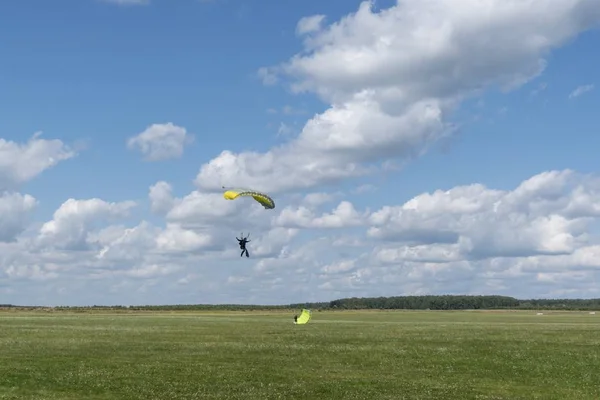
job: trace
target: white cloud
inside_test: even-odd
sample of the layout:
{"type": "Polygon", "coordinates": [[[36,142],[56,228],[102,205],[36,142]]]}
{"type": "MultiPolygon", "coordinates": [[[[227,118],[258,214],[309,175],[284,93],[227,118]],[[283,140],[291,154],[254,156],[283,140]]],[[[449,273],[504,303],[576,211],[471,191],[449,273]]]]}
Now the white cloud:
{"type": "Polygon", "coordinates": [[[38,264],[32,265],[10,265],[6,267],[5,272],[6,276],[10,279],[28,279],[36,281],[45,281],[49,279],[53,279],[58,277],[59,275],[55,272],[48,271],[38,264]]]}
{"type": "Polygon", "coordinates": [[[96,258],[105,262],[124,263],[129,262],[133,264],[145,259],[156,247],[156,239],[161,234],[161,230],[144,221],[131,229],[121,225],[112,225],[97,231],[90,232],[87,236],[87,242],[97,244],[96,258]]]}
{"type": "Polygon", "coordinates": [[[166,220],[190,224],[196,224],[200,226],[206,223],[209,227],[217,221],[221,221],[228,217],[232,217],[244,211],[248,211],[248,208],[243,209],[243,205],[248,206],[242,202],[246,199],[239,199],[232,201],[228,201],[224,200],[221,194],[209,193],[203,193],[198,191],[194,191],[181,199],[174,199],[172,208],[167,213],[166,220]]]}
{"type": "Polygon", "coordinates": [[[134,278],[140,278],[145,279],[165,276],[173,274],[175,272],[179,271],[181,267],[173,264],[165,265],[150,264],[141,267],[128,270],[122,272],[123,275],[134,278]]]}
{"type": "Polygon", "coordinates": [[[330,104],[329,108],[308,121],[298,136],[286,144],[262,153],[225,151],[201,168],[196,179],[198,187],[215,190],[225,181],[234,186],[244,184],[272,191],[311,187],[337,180],[363,175],[375,170],[373,166],[390,159],[405,161],[418,156],[454,129],[448,117],[462,100],[493,86],[505,90],[518,87],[539,75],[545,69],[547,53],[600,22],[600,8],[595,0],[544,1],[494,0],[484,1],[425,0],[421,1],[402,1],[387,9],[374,13],[371,2],[363,2],[356,13],[348,15],[304,39],[305,50],[279,66],[260,68],[259,75],[270,85],[290,77],[293,92],[313,92],[330,104]],[[475,58],[473,54],[486,54],[475,58]]]}
{"type": "Polygon", "coordinates": [[[315,15],[308,17],[304,17],[300,19],[297,25],[296,30],[297,35],[304,35],[310,33],[318,32],[321,28],[322,25],[325,20],[326,16],[321,14],[315,15]]]}
{"type": "Polygon", "coordinates": [[[443,262],[499,257],[528,257],[542,255],[558,255],[569,254],[589,242],[587,231],[590,222],[600,217],[600,181],[566,170],[542,173],[525,181],[513,191],[492,190],[480,185],[457,187],[447,191],[438,191],[417,196],[401,206],[387,206],[369,216],[372,227],[367,231],[370,237],[401,243],[401,245],[382,249],[377,255],[381,261],[392,262],[401,260],[443,262]]]}
{"type": "MultiPolygon", "coordinates": [[[[544,296],[579,287],[578,295],[598,295],[590,281],[600,276],[600,238],[592,234],[600,219],[600,178],[566,170],[544,172],[525,180],[513,190],[499,190],[476,184],[420,194],[400,205],[389,205],[373,212],[359,211],[346,199],[328,211],[317,211],[340,194],[315,193],[282,201],[279,209],[266,211],[252,202],[229,202],[212,194],[194,192],[181,198],[168,197],[160,209],[167,223],[163,228],[145,221],[135,225],[106,225],[110,218],[121,223],[136,203],[130,202],[110,203],[99,199],[67,200],[41,228],[38,236],[21,235],[16,241],[0,244],[0,278],[14,289],[26,283],[35,288],[35,301],[57,302],[56,296],[103,303],[109,302],[101,293],[110,293],[112,303],[199,302],[193,296],[201,286],[206,296],[224,296],[223,301],[287,302],[330,299],[343,296],[368,296],[429,293],[496,293],[528,297],[544,296]],[[240,257],[235,238],[242,229],[250,234],[250,259],[240,257]],[[87,292],[96,293],[93,301],[87,292]]],[[[11,195],[11,201],[18,205],[25,196],[11,195]]],[[[165,181],[155,187],[171,188],[165,181]]]]}
{"type": "Polygon", "coordinates": [[[330,193],[320,192],[316,192],[314,193],[309,193],[304,197],[303,202],[310,207],[317,207],[323,204],[333,201],[336,196],[330,193]]]}
{"type": "Polygon", "coordinates": [[[172,188],[170,184],[164,181],[160,181],[150,187],[149,193],[149,197],[151,204],[151,208],[152,212],[156,213],[163,214],[167,212],[172,209],[175,201],[172,195],[172,188]]]}
{"type": "Polygon", "coordinates": [[[170,122],[163,124],[152,124],[139,134],[128,139],[127,143],[128,149],[137,149],[142,153],[147,161],[160,161],[174,158],[178,158],[182,156],[186,145],[191,144],[193,140],[193,136],[187,132],[186,128],[174,124],[170,122]]]}
{"type": "Polygon", "coordinates": [[[250,237],[251,243],[252,257],[269,258],[276,257],[282,254],[287,250],[287,246],[298,234],[299,230],[295,228],[285,228],[277,227],[271,229],[265,234],[258,236],[255,241],[253,237],[250,237]]]}
{"type": "Polygon", "coordinates": [[[95,224],[126,217],[131,209],[137,204],[133,201],[115,202],[110,203],[98,198],[83,200],[77,200],[71,198],[64,202],[54,214],[53,219],[43,224],[40,230],[38,238],[40,244],[46,246],[53,246],[66,249],[82,249],[87,247],[87,236],[95,224]]]}
{"type": "Polygon", "coordinates": [[[289,207],[284,208],[276,219],[275,224],[279,226],[303,228],[341,228],[346,227],[359,226],[364,223],[366,215],[358,212],[350,202],[346,201],[342,201],[331,213],[326,213],[318,217],[314,213],[311,209],[301,206],[295,208],[289,207]]]}
{"type": "Polygon", "coordinates": [[[60,162],[74,157],[76,153],[60,140],[56,139],[49,140],[40,138],[42,132],[38,132],[31,137],[26,143],[19,143],[0,138],[0,191],[18,184],[26,182],[34,178],[45,170],[55,166],[60,162]]]}
{"type": "MultiPolygon", "coordinates": [[[[564,295],[599,297],[600,259],[600,178],[568,170],[543,172],[523,181],[512,190],[500,190],[476,183],[419,194],[402,204],[388,204],[372,212],[362,196],[348,195],[374,188],[370,185],[327,188],[325,183],[369,174],[416,158],[442,137],[453,132],[450,115],[463,100],[493,86],[508,90],[529,81],[543,70],[548,53],[600,20],[600,4],[591,0],[532,1],[502,0],[426,0],[398,2],[394,7],[376,13],[364,2],[358,11],[326,26],[323,19],[304,20],[298,27],[306,50],[275,67],[259,70],[266,83],[285,82],[293,91],[314,93],[329,106],[306,122],[301,132],[285,144],[264,152],[224,152],[200,168],[195,180],[197,189],[177,197],[170,182],[160,180],[148,188],[146,201],[154,215],[145,220],[138,215],[137,202],[69,198],[49,217],[29,223],[39,199],[12,190],[59,162],[76,156],[61,140],[42,140],[36,135],[23,145],[0,139],[0,293],[7,302],[29,304],[123,304],[225,302],[283,303],[326,300],[338,297],[444,293],[484,293],[531,297],[564,295]],[[254,187],[276,194],[277,209],[266,210],[249,197],[226,202],[221,193],[222,185],[254,187]],[[250,234],[250,258],[241,257],[235,238],[242,231],[250,234]],[[312,193],[281,194],[277,191],[314,188],[312,193]]],[[[149,161],[181,156],[189,135],[183,127],[155,124],[129,142],[129,147],[140,150],[149,161]]],[[[294,108],[278,107],[284,115],[294,114],[294,108]]]]}
{"type": "Polygon", "coordinates": [[[6,193],[0,194],[0,242],[12,241],[25,230],[28,222],[28,218],[37,204],[37,200],[30,195],[25,194],[4,192],[6,193]]]}
{"type": "Polygon", "coordinates": [[[341,260],[325,266],[321,268],[321,272],[327,274],[331,274],[346,273],[355,269],[356,267],[356,260],[341,260]]]}
{"type": "MultiPolygon", "coordinates": [[[[289,278],[317,285],[323,297],[377,295],[441,293],[496,293],[528,297],[555,295],[565,287],[581,287],[586,296],[598,295],[598,289],[588,282],[600,275],[598,238],[590,235],[590,229],[600,223],[600,178],[564,170],[541,173],[526,180],[512,191],[496,190],[477,184],[422,194],[398,206],[387,206],[369,215],[368,238],[357,240],[347,236],[340,238],[329,237],[327,246],[319,239],[311,249],[319,249],[313,253],[307,252],[305,247],[283,254],[273,260],[265,260],[258,264],[260,272],[291,274],[289,278]],[[369,257],[359,253],[355,258],[336,254],[331,262],[322,262],[338,252],[333,246],[341,246],[362,251],[373,248],[369,257]],[[299,266],[309,266],[299,272],[299,266]]],[[[290,214],[288,208],[282,211],[280,218],[294,216],[299,226],[309,227],[305,221],[317,221],[313,211],[305,207],[304,212],[313,215],[308,216],[298,212],[290,214]]],[[[327,228],[327,224],[311,224],[310,228],[327,228]]]]}
{"type": "Polygon", "coordinates": [[[177,224],[168,224],[166,229],[157,237],[156,241],[158,250],[169,252],[192,252],[204,249],[214,245],[213,237],[207,233],[199,233],[183,228],[177,224]]]}
{"type": "Polygon", "coordinates": [[[570,93],[568,97],[571,99],[578,97],[584,94],[593,90],[594,88],[594,84],[586,84],[588,85],[583,85],[579,86],[570,93]]]}

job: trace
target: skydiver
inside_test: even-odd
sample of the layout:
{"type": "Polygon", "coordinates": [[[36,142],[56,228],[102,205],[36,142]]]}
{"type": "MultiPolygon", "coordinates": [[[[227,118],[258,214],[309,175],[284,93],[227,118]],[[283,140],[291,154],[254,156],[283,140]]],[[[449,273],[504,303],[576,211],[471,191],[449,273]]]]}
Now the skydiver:
{"type": "Polygon", "coordinates": [[[298,315],[294,315],[294,323],[297,324],[298,315]]]}
{"type": "Polygon", "coordinates": [[[240,255],[241,258],[244,254],[245,253],[247,258],[248,256],[249,258],[249,253],[247,249],[246,248],[246,244],[251,241],[246,237],[244,238],[242,233],[242,237],[241,239],[236,237],[237,241],[238,240],[240,248],[242,251],[240,255]]]}

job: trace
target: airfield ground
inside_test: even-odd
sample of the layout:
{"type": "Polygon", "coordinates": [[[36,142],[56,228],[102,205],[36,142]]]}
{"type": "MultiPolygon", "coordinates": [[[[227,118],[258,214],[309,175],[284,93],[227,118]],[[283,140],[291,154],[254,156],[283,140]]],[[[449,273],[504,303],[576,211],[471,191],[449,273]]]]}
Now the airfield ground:
{"type": "Polygon", "coordinates": [[[368,399],[433,399],[450,400],[493,399],[600,400],[600,316],[582,312],[548,313],[537,315],[535,311],[520,312],[419,312],[413,311],[315,312],[309,325],[294,326],[291,312],[88,312],[0,312],[0,399],[68,399],[72,400],[105,399],[175,400],[182,399],[301,399],[305,400],[368,399]]]}

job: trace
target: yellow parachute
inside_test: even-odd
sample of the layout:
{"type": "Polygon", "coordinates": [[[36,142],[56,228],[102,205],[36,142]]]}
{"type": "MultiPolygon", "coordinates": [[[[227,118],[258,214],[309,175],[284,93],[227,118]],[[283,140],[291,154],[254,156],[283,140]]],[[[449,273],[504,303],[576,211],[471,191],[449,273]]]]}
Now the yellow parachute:
{"type": "Polygon", "coordinates": [[[266,209],[271,209],[275,208],[275,204],[272,198],[266,194],[255,190],[249,189],[229,189],[224,192],[223,197],[227,200],[235,200],[236,198],[246,196],[251,197],[259,203],[266,209]]]}
{"type": "Polygon", "coordinates": [[[308,323],[311,318],[311,311],[307,309],[303,309],[300,315],[295,320],[295,324],[304,324],[308,323]]]}

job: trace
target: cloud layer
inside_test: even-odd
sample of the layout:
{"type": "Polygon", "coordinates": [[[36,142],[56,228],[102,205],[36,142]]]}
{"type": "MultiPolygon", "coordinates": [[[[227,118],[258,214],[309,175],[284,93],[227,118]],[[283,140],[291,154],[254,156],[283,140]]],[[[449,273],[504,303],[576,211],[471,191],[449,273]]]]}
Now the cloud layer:
{"type": "Polygon", "coordinates": [[[600,242],[594,233],[600,218],[600,177],[564,170],[543,172],[524,181],[512,190],[497,190],[477,183],[418,195],[403,204],[391,204],[375,210],[360,210],[348,200],[337,200],[322,193],[283,197],[277,210],[266,210],[249,198],[227,202],[217,194],[195,191],[181,198],[172,197],[170,185],[161,181],[149,188],[149,200],[156,214],[164,218],[164,225],[143,221],[131,227],[118,223],[138,205],[131,201],[110,203],[100,199],[68,199],[54,214],[52,220],[33,226],[26,217],[37,202],[30,196],[13,193],[0,198],[0,209],[5,217],[0,225],[0,292],[23,303],[48,302],[52,304],[81,302],[114,303],[209,302],[227,301],[273,303],[329,299],[349,295],[452,293],[496,293],[528,297],[543,296],[600,296],[596,280],[600,274],[600,242]],[[250,259],[240,258],[234,237],[241,231],[251,232],[250,259]],[[27,285],[27,294],[32,300],[18,294],[27,285]]]}
{"type": "Polygon", "coordinates": [[[307,121],[299,135],[288,143],[264,153],[225,151],[201,167],[196,180],[198,187],[217,190],[222,184],[235,186],[243,183],[273,191],[308,188],[347,178],[373,173],[384,161],[404,162],[420,155],[441,138],[452,133],[456,128],[449,121],[449,116],[463,100],[491,87],[506,90],[517,88],[540,74],[546,66],[545,56],[553,49],[576,37],[579,33],[597,25],[600,18],[600,8],[596,0],[566,0],[562,1],[478,0],[425,0],[421,1],[400,1],[394,6],[376,13],[372,2],[363,2],[357,11],[323,28],[323,15],[302,18],[296,31],[304,35],[304,50],[280,65],[260,68],[259,74],[267,84],[283,82],[294,91],[314,93],[331,106],[307,121]]]}
{"type": "MultiPolygon", "coordinates": [[[[42,200],[21,192],[20,185],[78,154],[58,139],[42,139],[38,133],[23,143],[0,140],[0,297],[16,304],[135,304],[219,302],[270,303],[329,300],[336,297],[439,293],[489,293],[531,297],[600,296],[598,281],[600,265],[600,241],[597,234],[600,215],[600,177],[569,170],[541,171],[510,190],[501,190],[478,183],[419,194],[404,203],[369,209],[353,204],[351,192],[327,192],[327,183],[378,173],[383,168],[416,159],[442,138],[457,130],[449,118],[465,99],[478,96],[486,90],[514,90],[543,72],[548,53],[600,22],[600,4],[595,0],[528,1],[506,0],[426,0],[402,1],[387,9],[375,12],[373,4],[364,1],[356,12],[328,25],[326,15],[307,16],[298,23],[296,32],[304,42],[304,51],[279,64],[259,70],[266,83],[284,85],[295,92],[310,92],[329,104],[325,110],[308,120],[299,134],[286,143],[263,153],[225,151],[200,166],[192,193],[177,198],[170,182],[158,181],[148,188],[147,201],[154,216],[126,225],[140,201],[67,198],[47,221],[33,221],[31,215],[42,200]],[[220,193],[222,185],[256,187],[276,195],[277,209],[268,211],[249,198],[225,201],[220,193]],[[251,232],[250,259],[240,257],[234,237],[241,232],[251,232]]],[[[192,138],[184,127],[170,123],[149,125],[146,130],[125,143],[150,162],[180,157],[192,138]]],[[[378,189],[364,184],[355,191],[378,189]]]]}

